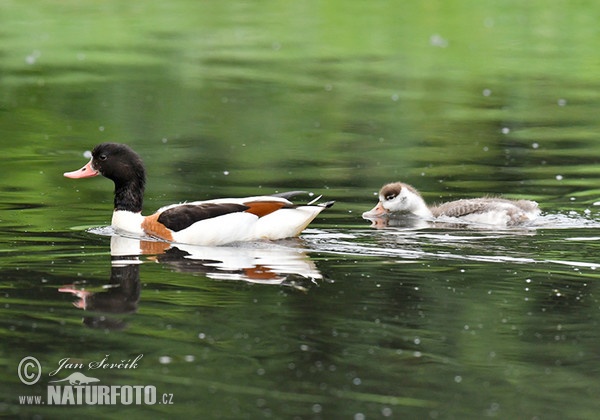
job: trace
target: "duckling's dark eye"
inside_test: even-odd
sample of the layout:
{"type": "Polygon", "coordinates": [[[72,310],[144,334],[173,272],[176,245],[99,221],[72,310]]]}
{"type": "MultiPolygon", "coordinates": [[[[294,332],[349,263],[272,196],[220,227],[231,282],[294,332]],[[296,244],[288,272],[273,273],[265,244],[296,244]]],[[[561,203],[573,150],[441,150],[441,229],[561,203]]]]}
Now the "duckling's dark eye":
{"type": "Polygon", "coordinates": [[[107,155],[105,154],[101,154],[99,157],[99,158],[101,161],[105,161],[107,159],[107,155]]]}
{"type": "Polygon", "coordinates": [[[396,194],[392,193],[393,194],[389,194],[385,196],[385,198],[387,201],[392,200],[396,197],[396,194]]]}

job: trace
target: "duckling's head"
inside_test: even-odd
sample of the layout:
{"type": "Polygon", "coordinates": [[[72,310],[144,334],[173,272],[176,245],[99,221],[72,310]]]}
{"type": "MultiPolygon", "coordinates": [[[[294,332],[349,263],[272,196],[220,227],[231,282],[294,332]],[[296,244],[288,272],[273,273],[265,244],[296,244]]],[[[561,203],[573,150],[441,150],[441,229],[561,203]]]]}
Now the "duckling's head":
{"type": "Polygon", "coordinates": [[[423,217],[431,216],[430,212],[418,191],[413,187],[407,184],[400,182],[395,182],[384,185],[379,192],[379,202],[373,209],[362,214],[363,218],[372,218],[385,216],[391,213],[402,212],[409,212],[423,217]]]}

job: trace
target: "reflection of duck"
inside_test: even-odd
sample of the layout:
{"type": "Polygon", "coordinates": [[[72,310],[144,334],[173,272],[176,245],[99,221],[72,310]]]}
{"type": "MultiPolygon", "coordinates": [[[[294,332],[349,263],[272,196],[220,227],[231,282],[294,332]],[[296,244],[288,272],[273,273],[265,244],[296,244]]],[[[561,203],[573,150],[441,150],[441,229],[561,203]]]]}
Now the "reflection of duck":
{"type": "Polygon", "coordinates": [[[298,236],[321,211],[331,206],[334,202],[312,205],[316,200],[307,205],[297,206],[287,200],[293,193],[276,196],[261,196],[236,199],[219,199],[171,205],[159,209],[155,214],[145,217],[141,215],[145,182],[145,169],[139,156],[126,145],[114,143],[103,143],[94,148],[90,162],[77,171],[65,173],[66,178],[81,178],[92,177],[100,174],[112,180],[115,184],[114,211],[111,225],[118,230],[131,233],[139,236],[148,235],[172,242],[203,245],[220,245],[232,242],[262,239],[279,239],[298,236]]]}
{"type": "Polygon", "coordinates": [[[313,281],[322,279],[322,275],[311,260],[300,250],[285,246],[275,247],[262,247],[255,244],[248,246],[241,245],[234,247],[204,247],[184,245],[174,246],[163,254],[156,257],[159,262],[168,264],[183,272],[201,272],[209,278],[223,280],[240,280],[253,283],[290,285],[294,287],[300,287],[298,281],[303,280],[313,281]]]}
{"type": "Polygon", "coordinates": [[[418,191],[411,186],[400,182],[388,184],[382,187],[379,193],[379,203],[370,211],[363,213],[363,218],[372,219],[398,212],[410,213],[422,219],[440,219],[451,222],[461,221],[462,222],[503,226],[510,226],[521,225],[534,220],[540,213],[537,203],[529,200],[511,200],[488,197],[484,198],[466,199],[448,202],[437,206],[428,207],[418,191]]]}
{"type": "Polygon", "coordinates": [[[224,280],[239,280],[252,283],[279,284],[297,286],[299,280],[305,279],[311,281],[323,279],[322,275],[313,262],[302,250],[297,248],[298,243],[291,239],[285,242],[276,244],[268,243],[241,243],[236,246],[222,246],[216,247],[176,244],[147,241],[115,235],[111,237],[111,254],[113,258],[113,265],[116,261],[127,264],[128,260],[114,259],[121,255],[128,259],[133,255],[150,255],[149,260],[169,265],[178,271],[196,274],[202,274],[209,278],[224,280]]]}
{"type": "Polygon", "coordinates": [[[88,316],[84,317],[84,324],[93,328],[121,329],[126,326],[125,321],[115,315],[135,314],[140,297],[141,289],[139,269],[139,261],[132,259],[126,260],[114,261],[111,267],[111,275],[109,284],[103,286],[104,292],[94,292],[79,288],[74,285],[70,285],[59,288],[59,292],[70,293],[80,299],[72,304],[77,307],[86,311],[99,313],[102,315],[88,316]]]}
{"type": "Polygon", "coordinates": [[[111,238],[111,275],[109,284],[102,287],[102,291],[86,290],[75,285],[62,286],[58,291],[74,294],[78,299],[73,305],[86,311],[96,312],[95,315],[84,317],[84,323],[89,327],[112,329],[123,329],[126,324],[123,319],[116,316],[136,312],[140,296],[140,265],[144,260],[140,259],[139,255],[150,255],[147,260],[166,264],[178,271],[203,275],[209,278],[220,280],[238,280],[253,283],[288,286],[298,290],[307,290],[307,286],[323,278],[313,261],[291,240],[276,245],[264,243],[241,244],[234,247],[230,246],[212,247],[188,245],[176,245],[155,241],[147,241],[114,235],[111,238]]]}

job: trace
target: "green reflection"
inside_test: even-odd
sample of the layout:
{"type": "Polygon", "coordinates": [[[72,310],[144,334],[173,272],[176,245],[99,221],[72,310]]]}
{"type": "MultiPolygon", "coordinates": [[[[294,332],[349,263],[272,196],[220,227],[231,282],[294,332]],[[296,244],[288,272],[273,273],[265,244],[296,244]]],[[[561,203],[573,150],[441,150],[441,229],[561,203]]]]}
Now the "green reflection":
{"type": "Polygon", "coordinates": [[[587,1],[569,3],[468,1],[374,2],[216,2],[196,1],[142,2],[0,1],[0,193],[0,337],[0,362],[5,369],[0,410],[5,416],[123,416],[124,407],[38,407],[18,405],[17,396],[44,393],[46,383],[27,388],[16,378],[16,367],[26,354],[40,358],[46,373],[64,356],[94,361],[109,353],[116,359],[145,354],[140,370],[106,373],[101,379],[110,384],[151,384],[174,395],[174,406],[129,407],[126,415],[219,418],[372,418],[376,417],[463,418],[593,418],[597,414],[598,276],[598,172],[598,3],[587,1]],[[87,328],[81,318],[108,314],[82,312],[60,288],[73,283],[99,293],[111,279],[109,239],[85,230],[110,223],[113,187],[102,179],[74,184],[61,175],[84,164],[83,152],[104,141],[127,142],[144,156],[149,172],[145,213],[178,201],[306,189],[338,201],[299,242],[325,280],[299,288],[214,280],[204,271],[183,272],[156,257],[146,255],[138,268],[141,288],[136,310],[115,316],[125,329],[87,328]],[[490,194],[535,199],[558,223],[530,232],[373,229],[359,215],[374,205],[374,194],[383,183],[402,179],[420,189],[428,202],[490,194]]]}

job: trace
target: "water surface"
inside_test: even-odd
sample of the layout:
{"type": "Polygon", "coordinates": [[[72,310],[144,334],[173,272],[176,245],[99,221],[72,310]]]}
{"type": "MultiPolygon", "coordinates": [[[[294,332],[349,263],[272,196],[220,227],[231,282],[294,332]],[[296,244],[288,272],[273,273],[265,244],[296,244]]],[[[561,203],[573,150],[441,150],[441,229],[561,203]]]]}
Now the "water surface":
{"type": "MultiPolygon", "coordinates": [[[[572,4],[425,1],[418,4],[343,2],[283,4],[234,2],[210,3],[181,0],[158,4],[0,1],[0,137],[2,169],[0,215],[0,362],[6,372],[0,385],[0,413],[23,418],[153,416],[219,418],[596,418],[600,306],[597,296],[600,213],[598,118],[598,4],[586,1],[572,4]],[[141,154],[149,171],[145,213],[174,202],[303,189],[336,201],[299,239],[208,248],[175,246],[115,237],[109,228],[113,186],[106,179],[69,180],[61,175],[86,163],[84,152],[102,141],[125,141],[141,154]],[[374,205],[380,185],[398,179],[416,186],[428,202],[488,195],[535,199],[544,211],[538,223],[523,229],[455,228],[443,225],[412,226],[400,221],[380,230],[359,216],[374,205]],[[171,396],[173,404],[60,407],[19,404],[19,395],[46,395],[51,373],[65,357],[76,363],[131,360],[143,353],[137,369],[82,370],[106,385],[151,385],[171,396]],[[42,365],[42,381],[26,387],[16,374],[20,360],[34,355],[42,365]]],[[[55,375],[63,379],[75,368],[55,375]]]]}

